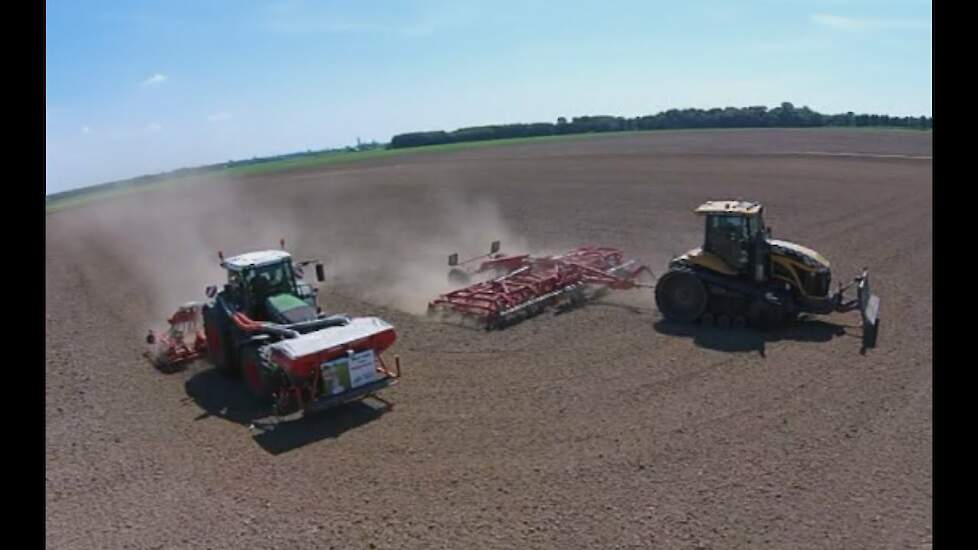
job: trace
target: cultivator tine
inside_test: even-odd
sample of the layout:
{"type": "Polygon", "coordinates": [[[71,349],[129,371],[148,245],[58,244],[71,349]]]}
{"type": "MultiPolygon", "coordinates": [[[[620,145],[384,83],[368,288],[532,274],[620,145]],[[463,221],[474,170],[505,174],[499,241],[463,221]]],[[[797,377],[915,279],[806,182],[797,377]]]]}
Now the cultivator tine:
{"type": "Polygon", "coordinates": [[[586,290],[626,289],[645,286],[633,280],[643,271],[652,272],[634,260],[622,261],[622,251],[614,248],[581,246],[561,256],[537,258],[520,256],[520,264],[501,276],[491,280],[474,284],[442,295],[429,304],[429,313],[441,312],[458,314],[465,318],[475,318],[487,329],[499,328],[540,313],[549,307],[562,302],[581,303],[586,299],[586,290]]]}

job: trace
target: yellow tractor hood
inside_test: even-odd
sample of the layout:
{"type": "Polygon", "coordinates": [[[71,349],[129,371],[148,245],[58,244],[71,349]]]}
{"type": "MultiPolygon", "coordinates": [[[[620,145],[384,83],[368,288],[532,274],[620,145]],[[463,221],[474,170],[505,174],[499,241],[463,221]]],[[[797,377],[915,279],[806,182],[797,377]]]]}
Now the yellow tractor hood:
{"type": "Polygon", "coordinates": [[[830,265],[829,261],[823,256],[817,252],[811,249],[798,244],[787,241],[774,239],[769,239],[768,242],[772,248],[772,253],[777,254],[782,254],[788,256],[800,256],[811,260],[828,269],[830,265]]]}

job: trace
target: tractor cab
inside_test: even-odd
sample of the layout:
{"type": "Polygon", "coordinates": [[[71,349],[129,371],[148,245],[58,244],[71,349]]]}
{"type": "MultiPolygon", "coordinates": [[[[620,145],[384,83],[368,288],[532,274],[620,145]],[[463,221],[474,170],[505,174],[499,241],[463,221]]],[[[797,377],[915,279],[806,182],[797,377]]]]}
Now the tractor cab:
{"type": "MultiPolygon", "coordinates": [[[[290,253],[280,250],[267,250],[238,255],[222,261],[222,265],[227,271],[228,278],[225,287],[226,294],[238,309],[254,320],[284,323],[295,323],[317,318],[316,292],[309,284],[301,280],[301,272],[297,274],[290,253]]],[[[321,270],[317,267],[317,275],[321,275],[321,270]]]]}
{"type": "Polygon", "coordinates": [[[705,236],[703,246],[690,255],[700,257],[707,266],[729,275],[748,276],[759,282],[765,281],[769,274],[769,248],[767,240],[770,231],[765,227],[763,219],[763,206],[756,202],[742,201],[708,201],[694,211],[705,218],[705,236]]]}

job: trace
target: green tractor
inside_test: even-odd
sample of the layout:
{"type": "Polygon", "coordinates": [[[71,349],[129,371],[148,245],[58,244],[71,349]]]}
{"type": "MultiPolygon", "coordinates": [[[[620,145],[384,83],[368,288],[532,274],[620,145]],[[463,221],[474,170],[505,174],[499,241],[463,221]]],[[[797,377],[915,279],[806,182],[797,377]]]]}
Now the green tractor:
{"type": "MultiPolygon", "coordinates": [[[[396,356],[394,368],[388,368],[381,355],[396,339],[394,328],[384,320],[374,317],[350,317],[343,315],[327,315],[317,306],[317,291],[302,279],[302,267],[315,261],[295,262],[286,250],[266,250],[242,254],[226,259],[220,252],[221,265],[227,272],[227,282],[220,291],[216,286],[207,287],[206,293],[210,301],[201,307],[206,351],[209,361],[224,374],[241,374],[253,395],[260,401],[274,404],[276,414],[288,414],[297,410],[308,412],[329,408],[346,402],[375,396],[375,392],[394,384],[400,376],[400,362],[396,356]]],[[[316,262],[317,281],[324,280],[323,265],[316,262]]]]}
{"type": "Polygon", "coordinates": [[[866,348],[875,347],[879,324],[879,297],[870,293],[868,273],[866,269],[848,284],[831,292],[831,273],[829,261],[812,249],[787,241],[773,239],[763,220],[763,206],[756,201],[708,201],[693,211],[705,219],[705,237],[703,245],[671,260],[667,272],[657,282],[655,292],[657,307],[666,319],[679,322],[741,327],[747,324],[764,327],[781,325],[803,313],[824,314],[860,310],[863,323],[863,343],[866,348]],[[844,295],[852,286],[856,286],[856,298],[847,300],[844,295]]]}

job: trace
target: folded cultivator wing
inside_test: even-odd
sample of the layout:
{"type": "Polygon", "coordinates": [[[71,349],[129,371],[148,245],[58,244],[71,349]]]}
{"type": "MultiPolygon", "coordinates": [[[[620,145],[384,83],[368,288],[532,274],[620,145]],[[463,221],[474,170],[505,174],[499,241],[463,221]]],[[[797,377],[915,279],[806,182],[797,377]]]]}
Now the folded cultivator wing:
{"type": "MultiPolygon", "coordinates": [[[[539,313],[551,306],[563,304],[579,304],[608,289],[626,289],[651,286],[635,281],[639,274],[645,272],[652,274],[648,268],[634,260],[625,261],[619,249],[609,247],[583,246],[562,255],[546,257],[533,257],[526,255],[504,257],[506,273],[486,281],[478,282],[442,295],[429,303],[428,314],[445,317],[460,316],[464,319],[473,319],[487,329],[495,329],[539,313]]],[[[491,259],[474,273],[499,273],[499,261],[491,259]]],[[[450,263],[454,266],[457,255],[450,256],[450,263]]],[[[493,251],[498,250],[498,244],[494,243],[493,251]]]]}
{"type": "Polygon", "coordinates": [[[158,337],[151,329],[146,338],[147,345],[153,346],[151,350],[147,350],[144,355],[160,370],[166,372],[172,372],[187,363],[203,356],[206,352],[206,339],[201,323],[201,309],[203,304],[196,302],[192,302],[182,305],[168,320],[169,327],[167,332],[158,337]]]}

